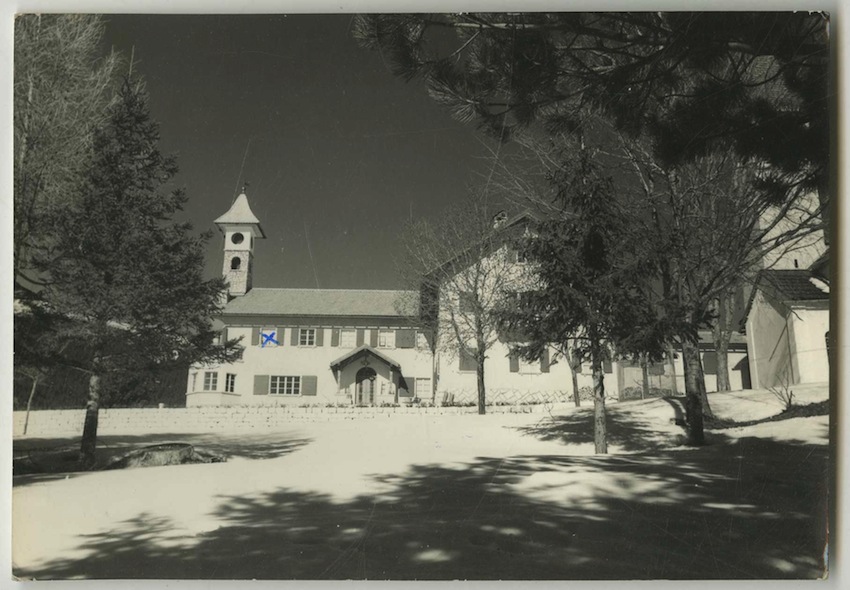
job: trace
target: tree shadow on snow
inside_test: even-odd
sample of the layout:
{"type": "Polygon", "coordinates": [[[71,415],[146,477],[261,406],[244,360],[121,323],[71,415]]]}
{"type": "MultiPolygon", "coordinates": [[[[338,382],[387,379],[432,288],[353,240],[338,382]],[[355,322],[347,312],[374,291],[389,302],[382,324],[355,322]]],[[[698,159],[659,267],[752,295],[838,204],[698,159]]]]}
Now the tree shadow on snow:
{"type": "MultiPolygon", "coordinates": [[[[659,431],[651,421],[642,419],[632,413],[626,414],[620,413],[617,408],[607,408],[607,437],[609,446],[617,447],[627,452],[655,451],[669,448],[683,442],[677,437],[672,437],[666,433],[659,431]]],[[[594,425],[592,408],[580,408],[567,415],[545,418],[535,425],[517,428],[518,432],[548,441],[557,441],[566,444],[594,444],[594,425]]]]}
{"type": "Polygon", "coordinates": [[[811,578],[823,575],[822,555],[825,541],[827,448],[789,444],[763,439],[742,439],[733,444],[646,455],[563,457],[542,455],[476,459],[457,468],[435,465],[414,466],[398,475],[374,476],[374,492],[340,502],[324,495],[282,488],[244,497],[221,497],[212,522],[219,527],[196,536],[177,537],[172,522],[144,514],[80,541],[80,549],[88,554],[78,559],[60,559],[14,574],[41,579],[71,578],[340,579],[504,579],[811,578]]]}

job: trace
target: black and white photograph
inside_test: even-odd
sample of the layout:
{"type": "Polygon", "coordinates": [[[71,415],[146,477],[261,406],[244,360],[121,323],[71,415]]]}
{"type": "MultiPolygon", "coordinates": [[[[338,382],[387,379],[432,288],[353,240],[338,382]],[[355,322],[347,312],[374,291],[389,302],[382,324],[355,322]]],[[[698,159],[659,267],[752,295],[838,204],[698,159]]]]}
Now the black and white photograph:
{"type": "Polygon", "coordinates": [[[14,16],[11,127],[11,358],[11,580],[717,580],[828,579],[836,528],[836,326],[830,288],[836,266],[837,98],[833,14],[806,10],[577,12],[559,12],[379,12],[244,14],[21,12],[14,16]]]}

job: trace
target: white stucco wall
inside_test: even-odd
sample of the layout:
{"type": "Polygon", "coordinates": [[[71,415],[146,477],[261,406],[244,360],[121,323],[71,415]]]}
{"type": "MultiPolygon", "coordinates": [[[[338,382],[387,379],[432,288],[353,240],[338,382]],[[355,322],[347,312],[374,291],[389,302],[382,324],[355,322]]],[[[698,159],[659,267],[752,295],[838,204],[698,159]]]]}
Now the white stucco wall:
{"type": "Polygon", "coordinates": [[[783,379],[785,374],[798,374],[791,351],[789,328],[786,316],[789,310],[781,303],[768,299],[764,292],[757,291],[746,324],[747,342],[750,353],[750,370],[754,388],[774,387],[783,379]]]}
{"type": "Polygon", "coordinates": [[[789,318],[794,340],[795,364],[797,368],[796,383],[808,383],[825,382],[829,380],[829,365],[827,355],[825,336],[829,328],[829,313],[825,302],[818,306],[799,307],[795,306],[789,318]]]}
{"type": "MultiPolygon", "coordinates": [[[[563,359],[557,359],[556,364],[550,364],[548,373],[542,372],[539,362],[531,363],[520,362],[519,372],[510,372],[509,346],[504,343],[498,342],[488,351],[485,363],[485,385],[488,403],[507,402],[516,403],[557,399],[568,402],[573,393],[569,368],[563,359]]],[[[442,351],[438,358],[438,376],[437,399],[442,400],[448,394],[453,395],[454,402],[471,402],[477,400],[477,378],[476,371],[460,371],[460,357],[449,351],[442,351]]],[[[579,386],[592,386],[592,380],[589,374],[579,375],[579,386]]],[[[554,350],[550,350],[550,359],[555,357],[554,350]]]]}
{"type": "Polygon", "coordinates": [[[750,363],[753,387],[765,388],[778,386],[787,380],[790,384],[828,381],[829,371],[825,335],[829,328],[829,301],[809,302],[795,302],[792,307],[771,299],[759,290],[754,299],[753,305],[747,320],[747,339],[750,352],[750,363]]]}
{"type": "MultiPolygon", "coordinates": [[[[763,257],[763,267],[773,269],[805,269],[810,267],[827,249],[824,239],[823,231],[815,231],[809,234],[793,239],[770,251],[763,257]]],[[[767,233],[765,244],[782,235],[811,223],[811,216],[818,211],[820,205],[817,193],[801,196],[786,214],[785,218],[776,223],[767,233]]],[[[781,211],[778,209],[772,209],[766,213],[760,223],[761,227],[769,228],[781,211]]]]}
{"type": "MultiPolygon", "coordinates": [[[[743,376],[741,371],[734,368],[742,362],[748,363],[748,356],[746,352],[738,351],[730,351],[727,353],[730,385],[732,391],[744,389],[743,376]]],[[[706,373],[705,378],[706,392],[712,392],[717,391],[717,375],[706,373]]],[[[677,373],[681,378],[681,391],[684,391],[684,382],[683,373],[677,373]]],[[[681,367],[681,361],[678,361],[678,371],[684,371],[681,367]]],[[[703,352],[703,358],[705,353],[703,352]]]]}

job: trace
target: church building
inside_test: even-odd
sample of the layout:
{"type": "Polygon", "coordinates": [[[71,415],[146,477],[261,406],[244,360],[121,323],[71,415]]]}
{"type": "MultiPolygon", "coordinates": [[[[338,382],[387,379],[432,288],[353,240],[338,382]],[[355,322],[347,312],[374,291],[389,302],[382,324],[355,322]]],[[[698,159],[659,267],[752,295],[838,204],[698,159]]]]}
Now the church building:
{"type": "MultiPolygon", "coordinates": [[[[267,288],[254,287],[253,262],[255,241],[266,237],[259,220],[251,210],[246,194],[240,194],[226,213],[214,221],[224,237],[223,274],[228,283],[227,302],[220,317],[223,341],[241,338],[242,358],[230,364],[192,367],[188,375],[186,406],[217,405],[344,405],[375,406],[411,403],[473,403],[477,398],[476,364],[463,354],[452,354],[433,344],[434,336],[419,316],[419,292],[400,290],[267,288]]],[[[571,370],[555,349],[547,350],[537,362],[527,362],[511,352],[513,343],[500,339],[487,353],[485,368],[488,403],[568,402],[573,395],[571,370]]],[[[605,363],[605,388],[613,398],[641,388],[642,369],[628,362],[605,363]]],[[[676,393],[685,391],[681,358],[650,366],[650,386],[676,393]]],[[[593,385],[588,364],[578,368],[578,389],[588,391],[593,385]]],[[[746,349],[731,347],[730,366],[746,365],[746,349]]],[[[748,386],[748,378],[736,370],[730,372],[733,390],[748,386]]],[[[499,222],[506,228],[525,221],[522,216],[499,222]]]]}

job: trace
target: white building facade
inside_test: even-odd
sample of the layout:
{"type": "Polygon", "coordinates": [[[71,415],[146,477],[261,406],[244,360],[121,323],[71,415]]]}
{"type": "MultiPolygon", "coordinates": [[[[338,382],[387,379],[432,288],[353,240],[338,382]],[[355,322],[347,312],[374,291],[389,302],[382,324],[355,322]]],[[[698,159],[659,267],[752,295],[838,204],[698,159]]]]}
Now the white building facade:
{"type": "MultiPolygon", "coordinates": [[[[186,406],[218,405],[345,405],[378,406],[410,403],[473,404],[477,398],[476,366],[469,355],[433,340],[453,337],[445,325],[446,306],[460,303],[441,300],[439,330],[431,330],[419,313],[420,292],[397,290],[300,289],[253,288],[253,261],[255,240],[266,238],[259,221],[252,212],[246,195],[241,193],[227,213],[215,220],[224,237],[223,275],[228,281],[228,300],[220,317],[222,342],[238,339],[243,352],[240,360],[224,365],[192,367],[188,375],[186,406]]],[[[570,401],[573,396],[572,376],[567,361],[551,346],[537,361],[527,362],[512,352],[517,343],[495,335],[485,362],[485,381],[488,403],[505,404],[570,401]]],[[[630,362],[606,362],[604,380],[609,397],[633,397],[642,384],[642,369],[630,362]]],[[[648,373],[651,387],[675,394],[684,392],[683,366],[678,354],[672,361],[652,365],[648,373]]],[[[732,341],[729,360],[733,388],[749,387],[749,377],[738,369],[746,363],[746,345],[732,341]]],[[[501,279],[499,289],[519,290],[528,279],[528,269],[514,258],[507,283],[501,279]]],[[[713,390],[710,338],[702,342],[708,390],[713,390]]],[[[577,376],[579,389],[589,392],[593,385],[589,367],[585,363],[577,376]]],[[[504,250],[494,253],[501,263],[510,253],[504,250]]]]}

